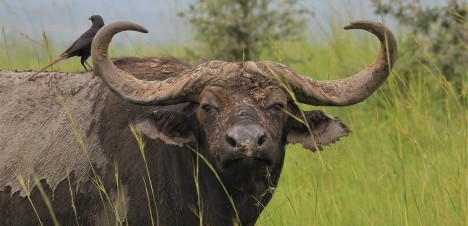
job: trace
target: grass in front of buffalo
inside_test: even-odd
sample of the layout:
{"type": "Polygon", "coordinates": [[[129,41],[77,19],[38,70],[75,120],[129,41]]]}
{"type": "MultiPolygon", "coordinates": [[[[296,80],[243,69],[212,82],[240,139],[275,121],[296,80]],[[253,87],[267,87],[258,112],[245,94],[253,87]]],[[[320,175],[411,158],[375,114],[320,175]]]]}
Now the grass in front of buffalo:
{"type": "MultiPolygon", "coordinates": [[[[257,225],[468,225],[468,192],[467,120],[465,94],[457,94],[451,85],[436,71],[427,69],[421,65],[414,65],[414,70],[409,74],[401,74],[397,69],[379,90],[367,100],[357,105],[339,108],[333,107],[314,107],[304,106],[304,109],[320,109],[333,116],[339,117],[353,132],[347,137],[320,152],[312,153],[297,145],[288,146],[283,172],[275,194],[258,221],[257,225]]],[[[371,62],[379,47],[378,41],[371,35],[357,34],[362,31],[333,31],[332,39],[325,42],[310,43],[306,42],[272,44],[273,54],[262,57],[284,63],[300,74],[307,74],[319,79],[338,79],[361,69],[371,62]]],[[[0,53],[0,64],[0,69],[36,69],[48,62],[50,54],[53,58],[62,52],[53,49],[50,42],[46,45],[35,43],[24,36],[13,41],[5,36],[3,44],[9,49],[0,53]]],[[[151,54],[157,47],[146,49],[137,46],[138,50],[118,51],[111,44],[111,55],[162,55],[158,53],[151,54]]],[[[78,57],[58,64],[55,68],[66,71],[82,71],[78,57]]],[[[103,199],[103,203],[111,203],[108,197],[103,199]]],[[[179,57],[183,50],[179,49],[175,51],[179,57]]],[[[404,53],[405,49],[399,48],[400,53],[404,53]]],[[[148,194],[149,201],[155,198],[148,194]]],[[[329,27],[342,27],[333,24],[329,27]]]]}

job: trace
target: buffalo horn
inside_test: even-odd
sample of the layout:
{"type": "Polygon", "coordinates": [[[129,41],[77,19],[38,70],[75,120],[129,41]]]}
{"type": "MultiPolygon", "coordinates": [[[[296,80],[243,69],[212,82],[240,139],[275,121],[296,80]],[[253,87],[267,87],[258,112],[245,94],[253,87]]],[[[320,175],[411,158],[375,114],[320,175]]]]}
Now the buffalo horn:
{"type": "Polygon", "coordinates": [[[380,23],[364,20],[360,21],[355,21],[344,27],[344,29],[360,29],[365,30],[373,34],[379,38],[381,45],[380,51],[374,62],[361,71],[343,79],[333,80],[326,80],[322,81],[303,76],[299,76],[292,74],[288,74],[288,76],[282,75],[284,80],[291,88],[295,95],[298,102],[306,104],[328,106],[345,106],[355,104],[364,100],[374,92],[383,82],[388,76],[395,62],[397,54],[397,45],[395,37],[390,30],[380,23]]]}

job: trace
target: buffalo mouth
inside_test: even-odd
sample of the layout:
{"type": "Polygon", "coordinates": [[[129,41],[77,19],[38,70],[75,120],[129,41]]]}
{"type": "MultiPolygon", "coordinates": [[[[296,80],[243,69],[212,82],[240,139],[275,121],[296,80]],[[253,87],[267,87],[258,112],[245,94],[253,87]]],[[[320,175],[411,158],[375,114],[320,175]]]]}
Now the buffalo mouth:
{"type": "Polygon", "coordinates": [[[257,192],[262,191],[268,186],[266,186],[268,179],[269,172],[274,162],[271,159],[258,157],[244,157],[233,157],[221,162],[222,169],[222,173],[227,183],[238,190],[252,194],[256,194],[257,192]]]}
{"type": "Polygon", "coordinates": [[[223,169],[239,168],[239,170],[250,170],[254,171],[259,168],[264,168],[272,165],[272,160],[268,158],[254,157],[234,157],[225,160],[221,162],[221,165],[223,169]]]}
{"type": "Polygon", "coordinates": [[[274,158],[272,154],[275,152],[271,150],[259,149],[249,149],[242,147],[232,151],[222,152],[218,159],[221,167],[226,170],[232,169],[234,168],[238,170],[249,171],[254,171],[259,169],[263,169],[263,168],[272,166],[274,163],[274,158]]]}

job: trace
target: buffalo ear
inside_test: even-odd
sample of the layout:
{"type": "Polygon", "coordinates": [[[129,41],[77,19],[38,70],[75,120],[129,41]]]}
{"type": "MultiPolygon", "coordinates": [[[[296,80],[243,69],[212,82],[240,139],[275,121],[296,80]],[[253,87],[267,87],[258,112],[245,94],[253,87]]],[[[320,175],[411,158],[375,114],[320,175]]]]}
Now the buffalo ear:
{"type": "Polygon", "coordinates": [[[134,125],[135,129],[141,134],[143,134],[152,139],[159,139],[163,141],[168,144],[183,146],[183,145],[195,140],[193,125],[187,114],[182,111],[170,110],[158,110],[136,122],[134,125]]]}
{"type": "Polygon", "coordinates": [[[339,140],[342,136],[347,136],[350,131],[347,126],[337,119],[325,114],[323,111],[315,110],[317,111],[310,111],[304,112],[304,115],[307,120],[307,122],[312,133],[312,136],[309,130],[305,124],[294,119],[292,119],[292,126],[290,131],[287,136],[287,143],[299,143],[303,145],[303,147],[308,149],[312,151],[321,150],[322,146],[331,144],[339,140]]]}

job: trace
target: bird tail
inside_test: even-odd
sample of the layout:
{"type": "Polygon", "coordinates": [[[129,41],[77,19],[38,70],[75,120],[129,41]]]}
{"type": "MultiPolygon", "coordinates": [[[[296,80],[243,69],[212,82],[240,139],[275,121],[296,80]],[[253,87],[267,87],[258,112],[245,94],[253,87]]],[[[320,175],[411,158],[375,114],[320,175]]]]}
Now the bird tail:
{"type": "Polygon", "coordinates": [[[33,77],[42,72],[46,69],[55,64],[67,58],[67,56],[63,55],[61,55],[55,59],[42,68],[38,71],[36,72],[27,79],[29,81],[31,81],[33,77]]]}

